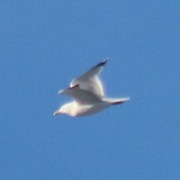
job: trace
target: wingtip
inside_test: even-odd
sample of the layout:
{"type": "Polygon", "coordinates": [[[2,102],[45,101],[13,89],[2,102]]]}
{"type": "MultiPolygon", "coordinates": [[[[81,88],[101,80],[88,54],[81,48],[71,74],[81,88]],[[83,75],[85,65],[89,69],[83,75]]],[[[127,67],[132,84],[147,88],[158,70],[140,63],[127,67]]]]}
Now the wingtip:
{"type": "Polygon", "coordinates": [[[107,63],[108,59],[109,58],[107,58],[103,60],[98,64],[91,69],[96,68],[102,66],[103,66],[107,63]]]}
{"type": "Polygon", "coordinates": [[[124,99],[123,97],[123,102],[125,102],[130,100],[130,97],[125,97],[124,99]]]}
{"type": "Polygon", "coordinates": [[[130,97],[127,97],[126,100],[127,101],[131,99],[130,97]]]}
{"type": "Polygon", "coordinates": [[[127,98],[123,98],[120,100],[118,100],[110,103],[113,105],[116,105],[121,104],[131,99],[128,97],[127,98]]]}
{"type": "Polygon", "coordinates": [[[109,59],[110,58],[106,58],[103,60],[102,61],[100,64],[101,65],[105,65],[109,59]]]}

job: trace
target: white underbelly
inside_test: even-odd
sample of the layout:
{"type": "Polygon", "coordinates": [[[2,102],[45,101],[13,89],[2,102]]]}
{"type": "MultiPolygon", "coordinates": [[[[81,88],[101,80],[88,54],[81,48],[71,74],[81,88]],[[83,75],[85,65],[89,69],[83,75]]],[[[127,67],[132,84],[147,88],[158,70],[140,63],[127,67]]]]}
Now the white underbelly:
{"type": "Polygon", "coordinates": [[[93,114],[97,113],[110,106],[110,104],[104,103],[96,103],[98,104],[88,105],[84,105],[84,107],[83,107],[81,112],[78,112],[80,113],[76,116],[84,116],[93,114]]]}

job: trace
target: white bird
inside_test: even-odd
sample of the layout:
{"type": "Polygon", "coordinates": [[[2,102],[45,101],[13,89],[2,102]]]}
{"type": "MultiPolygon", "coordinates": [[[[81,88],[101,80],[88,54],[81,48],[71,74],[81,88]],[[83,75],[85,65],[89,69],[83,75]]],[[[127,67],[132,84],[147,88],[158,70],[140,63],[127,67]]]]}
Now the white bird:
{"type": "Polygon", "coordinates": [[[74,101],[67,103],[62,106],[56,111],[55,110],[54,115],[66,114],[72,116],[72,117],[90,115],[98,112],[110,106],[120,104],[130,99],[129,97],[121,98],[109,98],[105,97],[105,95],[102,83],[100,79],[99,80],[99,75],[103,69],[105,64],[107,63],[107,59],[98,64],[82,75],[75,79],[70,83],[70,87],[64,90],[59,91],[59,94],[70,96],[74,98],[74,101]]]}

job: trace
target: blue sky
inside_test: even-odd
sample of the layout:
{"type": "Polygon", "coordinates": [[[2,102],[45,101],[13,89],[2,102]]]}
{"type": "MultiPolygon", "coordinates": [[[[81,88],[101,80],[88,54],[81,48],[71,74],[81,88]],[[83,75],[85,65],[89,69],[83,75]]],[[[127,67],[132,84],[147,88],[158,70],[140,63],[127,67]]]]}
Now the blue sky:
{"type": "Polygon", "coordinates": [[[125,0],[103,1],[41,0],[5,1],[1,1],[0,13],[0,79],[1,83],[0,92],[1,96],[0,111],[0,179],[6,180],[25,179],[49,179],[74,180],[85,179],[89,180],[96,179],[150,180],[154,179],[163,180],[180,180],[180,174],[180,60],[180,1],[160,0],[144,1],[125,0]],[[110,58],[101,76],[104,81],[107,94],[112,97],[130,96],[131,100],[123,105],[114,107],[92,116],[81,118],[73,118],[66,116],[53,117],[53,112],[61,105],[71,99],[57,95],[58,90],[67,87],[72,79],[98,63],[106,57],[110,58]]]}

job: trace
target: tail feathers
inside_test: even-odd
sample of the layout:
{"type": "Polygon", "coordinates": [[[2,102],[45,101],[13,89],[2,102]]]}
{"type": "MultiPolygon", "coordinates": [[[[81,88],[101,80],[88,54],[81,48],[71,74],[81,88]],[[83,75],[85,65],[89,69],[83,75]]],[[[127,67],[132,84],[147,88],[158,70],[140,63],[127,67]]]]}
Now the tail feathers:
{"type": "Polygon", "coordinates": [[[103,100],[113,105],[116,105],[121,104],[129,100],[131,98],[128,97],[124,97],[126,98],[106,98],[103,100]]]}

